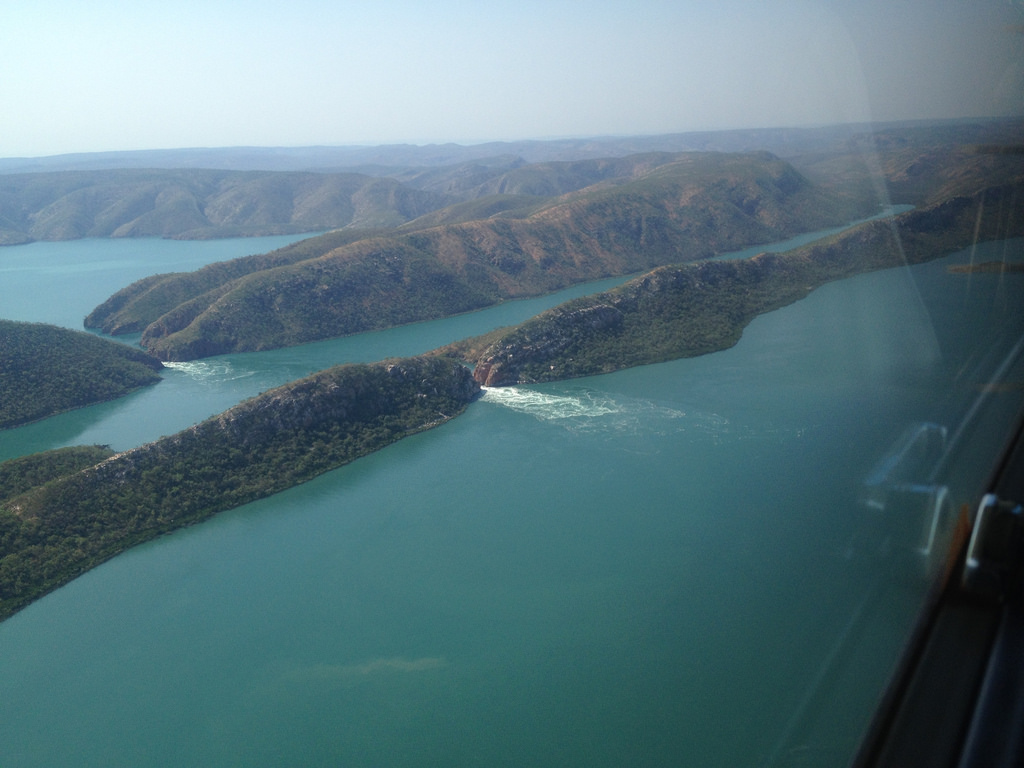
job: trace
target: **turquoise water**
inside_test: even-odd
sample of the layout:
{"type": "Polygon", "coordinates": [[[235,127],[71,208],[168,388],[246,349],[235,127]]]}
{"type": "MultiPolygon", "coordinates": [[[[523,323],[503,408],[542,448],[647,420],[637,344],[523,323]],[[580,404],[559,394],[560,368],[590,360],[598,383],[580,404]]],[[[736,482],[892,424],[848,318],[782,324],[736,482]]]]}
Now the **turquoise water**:
{"type": "Polygon", "coordinates": [[[749,258],[763,252],[779,253],[797,248],[822,238],[837,234],[853,226],[869,221],[888,218],[897,214],[912,210],[914,206],[905,204],[885,206],[875,215],[858,220],[845,225],[800,235],[775,243],[753,246],[734,252],[730,252],[714,258],[716,260],[729,260],[749,258]]]}
{"type": "MultiPolygon", "coordinates": [[[[1021,276],[950,276],[945,263],[1024,257],[1024,243],[1013,241],[908,270],[890,270],[824,286],[802,301],[753,321],[736,347],[713,355],[557,384],[489,390],[459,418],[291,490],[126,552],[0,624],[0,764],[7,766],[291,765],[404,766],[838,765],[848,761],[917,614],[928,584],[906,566],[914,545],[891,531],[886,545],[864,534],[863,479],[905,425],[926,419],[952,426],[977,398],[981,343],[1004,350],[1024,324],[1021,276]]],[[[120,449],[170,432],[263,389],[333,362],[412,353],[537,312],[540,301],[513,303],[472,315],[276,352],[215,358],[175,367],[156,387],[124,399],[0,434],[0,456],[72,442],[109,442],[120,449]]],[[[943,478],[958,501],[971,499],[996,448],[965,441],[943,478]]],[[[997,421],[1020,406],[1011,387],[985,410],[997,421]]]]}
{"type": "Polygon", "coordinates": [[[181,241],[158,239],[89,239],[66,242],[39,242],[0,249],[0,316],[7,319],[43,322],[80,329],[85,316],[114,292],[139,279],[153,274],[182,271],[191,271],[210,263],[271,251],[304,238],[309,235],[287,235],[261,238],[244,238],[210,241],[181,241]]]}

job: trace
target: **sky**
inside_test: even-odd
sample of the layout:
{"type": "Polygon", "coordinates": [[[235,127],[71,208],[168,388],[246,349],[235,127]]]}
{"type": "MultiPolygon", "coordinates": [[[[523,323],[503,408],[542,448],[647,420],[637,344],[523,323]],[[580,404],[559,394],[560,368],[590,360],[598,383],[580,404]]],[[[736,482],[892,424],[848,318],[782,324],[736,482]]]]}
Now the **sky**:
{"type": "Polygon", "coordinates": [[[1024,0],[516,0],[375,0],[355,3],[344,0],[34,0],[4,3],[0,13],[0,157],[30,157],[79,152],[196,147],[415,144],[664,133],[699,130],[1024,114],[1024,0]]]}

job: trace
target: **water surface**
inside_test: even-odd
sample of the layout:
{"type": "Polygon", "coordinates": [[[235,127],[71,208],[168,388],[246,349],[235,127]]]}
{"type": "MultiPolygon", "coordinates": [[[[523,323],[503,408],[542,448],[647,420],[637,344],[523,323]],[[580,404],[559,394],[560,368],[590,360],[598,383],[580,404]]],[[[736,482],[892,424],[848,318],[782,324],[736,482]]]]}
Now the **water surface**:
{"type": "MultiPolygon", "coordinates": [[[[890,537],[887,548],[864,534],[863,479],[905,424],[925,419],[953,426],[982,390],[981,349],[1024,325],[1020,276],[950,276],[947,263],[1024,257],[1024,243],[1015,240],[918,267],[873,273],[822,287],[800,302],[754,320],[735,347],[716,354],[556,384],[490,390],[457,419],[297,487],[128,551],[0,624],[0,763],[6,766],[288,765],[491,766],[834,765],[847,763],[911,627],[928,585],[908,571],[913,542],[890,537]]],[[[277,352],[229,356],[174,366],[161,384],[130,397],[1,434],[0,449],[13,456],[25,446],[104,441],[123,448],[168,432],[279,382],[337,361],[414,353],[538,310],[538,304],[515,303],[461,317],[277,352]]],[[[965,459],[945,477],[958,501],[970,498],[993,451],[961,448],[965,459]]],[[[992,412],[1013,413],[1021,398],[1010,393],[992,412]]]]}

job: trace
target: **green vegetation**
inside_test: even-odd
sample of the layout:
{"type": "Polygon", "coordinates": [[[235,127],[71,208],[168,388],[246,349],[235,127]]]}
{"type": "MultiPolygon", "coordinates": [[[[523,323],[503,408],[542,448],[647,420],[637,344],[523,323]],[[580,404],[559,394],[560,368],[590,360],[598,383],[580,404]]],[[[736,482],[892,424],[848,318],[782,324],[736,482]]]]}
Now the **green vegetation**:
{"type": "Polygon", "coordinates": [[[476,380],[488,386],[541,382],[591,375],[724,349],[738,342],[744,328],[755,316],[798,300],[823,283],[872,270],[922,262],[959,250],[978,240],[1007,238],[1024,234],[1024,222],[1013,214],[1019,207],[1020,187],[995,188],[973,198],[959,197],[924,210],[908,212],[896,218],[895,227],[884,221],[870,222],[836,236],[783,254],[762,254],[746,260],[704,262],[659,268],[609,292],[568,302],[511,329],[451,345],[440,351],[474,361],[476,380]]]}
{"type": "Polygon", "coordinates": [[[90,313],[85,320],[85,327],[96,328],[115,335],[141,332],[155,317],[159,317],[198,297],[203,298],[225,290],[235,280],[251,274],[305,261],[354,242],[383,234],[385,230],[340,230],[300,241],[265,254],[257,254],[208,265],[192,272],[153,275],[142,279],[119,291],[90,313]]]}
{"type": "Polygon", "coordinates": [[[142,345],[164,360],[182,360],[222,353],[273,348],[454,314],[512,298],[541,294],[583,281],[644,271],[660,265],[688,261],[846,221],[865,211],[854,202],[821,192],[784,162],[768,154],[693,153],[651,156],[593,165],[591,175],[571,168],[519,169],[511,173],[540,175],[558,187],[560,174],[576,180],[600,175],[603,181],[532,206],[529,216],[499,216],[339,244],[336,239],[312,241],[304,247],[306,260],[291,260],[299,251],[208,268],[192,274],[155,276],[121,290],[87,317],[87,325],[113,333],[143,330],[142,345]]]}
{"type": "Polygon", "coordinates": [[[9,460],[0,464],[0,504],[11,498],[55,479],[69,475],[96,464],[112,456],[114,452],[107,446],[76,446],[53,450],[9,460]]]}
{"type": "Polygon", "coordinates": [[[467,368],[440,358],[413,358],[366,365],[342,365],[270,391],[175,435],[108,458],[71,474],[65,472],[88,460],[88,448],[70,456],[58,452],[0,464],[0,620],[26,604],[130,546],[236,506],[291,487],[416,432],[439,425],[461,412],[479,390],[467,368]],[[45,483],[29,488],[37,479],[45,483]]]}
{"type": "Polygon", "coordinates": [[[7,428],[44,418],[63,411],[119,397],[160,379],[158,372],[163,366],[158,360],[140,350],[86,333],[44,324],[0,320],[0,428],[7,428]]]}
{"type": "Polygon", "coordinates": [[[494,303],[494,297],[473,289],[442,264],[398,242],[370,240],[355,244],[361,258],[325,261],[307,269],[282,268],[258,272],[222,294],[218,289],[173,309],[147,327],[142,340],[158,357],[192,359],[240,349],[253,350],[270,349],[339,335],[338,328],[345,328],[347,333],[384,328],[479,308],[494,303]],[[214,302],[208,310],[205,303],[213,297],[214,302]]]}

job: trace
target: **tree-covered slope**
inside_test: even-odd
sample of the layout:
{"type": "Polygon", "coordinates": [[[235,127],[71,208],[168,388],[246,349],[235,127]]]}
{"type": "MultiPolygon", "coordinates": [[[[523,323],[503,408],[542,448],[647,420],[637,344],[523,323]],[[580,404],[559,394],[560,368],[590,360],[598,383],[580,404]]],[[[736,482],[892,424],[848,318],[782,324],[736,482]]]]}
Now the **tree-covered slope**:
{"type": "Polygon", "coordinates": [[[234,280],[247,275],[316,258],[325,252],[354,242],[383,234],[384,230],[339,230],[303,240],[265,254],[257,254],[207,265],[193,272],[156,274],[143,278],[120,290],[92,311],[85,319],[85,327],[99,329],[114,335],[142,332],[152,320],[208,292],[226,288],[234,280]]]}
{"type": "Polygon", "coordinates": [[[1008,186],[990,189],[974,197],[957,197],[927,209],[900,214],[892,225],[884,220],[866,223],[834,237],[781,254],[764,253],[747,260],[711,261],[659,268],[609,292],[574,300],[544,313],[516,327],[452,345],[444,351],[475,362],[475,378],[488,386],[542,382],[609,372],[638,365],[704,354],[727,348],[738,341],[745,326],[758,315],[796,301],[824,283],[872,270],[916,263],[943,256],[979,241],[1024,235],[1024,220],[1017,214],[1024,199],[1024,187],[1008,186]]]}
{"type": "Polygon", "coordinates": [[[128,547],[222,511],[291,487],[416,432],[439,425],[461,412],[479,390],[469,371],[455,362],[438,358],[412,358],[372,364],[339,366],[272,390],[179,433],[104,460],[72,474],[43,469],[40,475],[45,484],[25,490],[27,467],[60,463],[64,457],[37,457],[0,464],[0,619],[128,547]],[[17,494],[1,492],[8,475],[17,478],[11,485],[17,494]]]}
{"type": "Polygon", "coordinates": [[[64,477],[96,464],[112,456],[114,452],[107,446],[75,446],[52,450],[13,459],[0,463],[0,504],[9,499],[60,477],[64,477]]]}
{"type": "Polygon", "coordinates": [[[0,428],[9,428],[81,406],[112,399],[159,380],[160,362],[143,351],[86,333],[44,324],[0,320],[0,428]]]}
{"type": "Polygon", "coordinates": [[[616,177],[540,204],[525,218],[496,217],[359,241],[327,250],[312,258],[229,279],[192,286],[190,275],[156,277],[122,290],[90,314],[86,324],[112,332],[144,328],[143,345],[162,359],[181,360],[227,352],[272,348],[457,313],[507,299],[549,292],[581,281],[640,272],[662,264],[692,260],[842,222],[862,212],[864,208],[819,191],[785,163],[766,153],[744,154],[687,153],[626,178],[616,177]]]}

